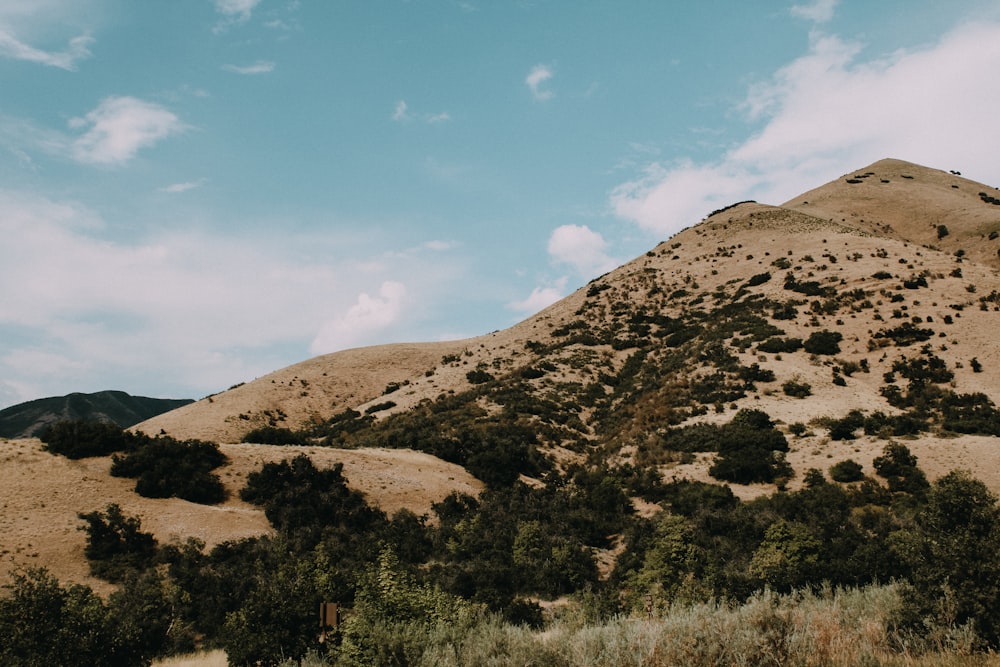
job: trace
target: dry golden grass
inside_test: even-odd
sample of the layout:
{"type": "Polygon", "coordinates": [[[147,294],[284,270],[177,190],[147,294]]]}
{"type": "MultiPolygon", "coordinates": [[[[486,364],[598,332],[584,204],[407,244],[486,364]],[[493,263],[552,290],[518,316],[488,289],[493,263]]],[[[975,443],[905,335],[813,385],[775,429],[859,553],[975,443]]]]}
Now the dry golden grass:
{"type": "Polygon", "coordinates": [[[74,461],[44,452],[40,440],[0,440],[0,547],[4,576],[13,567],[45,566],[61,581],[84,583],[102,592],[110,592],[110,585],[91,577],[83,553],[85,538],[77,513],[104,509],[110,503],[118,503],[127,515],[140,517],[143,527],[163,543],[195,537],[210,547],[225,541],[267,533],[271,529],[261,510],[239,500],[238,493],[249,474],[265,464],[306,453],[319,468],[342,463],[349,484],[390,515],[404,506],[419,514],[429,513],[431,505],[454,491],[477,494],[483,485],[460,467],[422,453],[405,450],[340,450],[316,447],[281,447],[245,444],[221,445],[230,462],[217,471],[229,493],[229,500],[217,506],[200,505],[177,499],[147,499],[133,493],[134,480],[111,477],[108,456],[74,461]]]}

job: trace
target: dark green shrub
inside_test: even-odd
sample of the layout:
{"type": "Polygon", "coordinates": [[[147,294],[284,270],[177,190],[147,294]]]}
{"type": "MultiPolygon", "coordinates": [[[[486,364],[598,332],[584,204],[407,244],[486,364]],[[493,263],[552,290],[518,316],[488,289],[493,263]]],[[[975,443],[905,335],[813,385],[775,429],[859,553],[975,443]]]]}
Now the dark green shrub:
{"type": "Polygon", "coordinates": [[[378,412],[390,409],[396,406],[398,404],[395,402],[390,400],[371,405],[365,411],[365,415],[371,415],[378,412]]]}
{"type": "Polygon", "coordinates": [[[794,352],[802,348],[803,344],[801,339],[792,337],[786,338],[772,337],[758,344],[758,351],[777,354],[794,352]]]}
{"type": "Polygon", "coordinates": [[[242,438],[241,442],[246,443],[252,443],[276,445],[280,446],[291,445],[302,445],[307,444],[308,440],[305,434],[283,427],[266,426],[251,430],[242,438]]]}
{"type": "Polygon", "coordinates": [[[883,449],[883,454],[872,461],[876,474],[887,480],[890,491],[920,495],[929,487],[924,472],[917,467],[917,457],[913,455],[907,447],[898,443],[891,442],[883,449]]]}
{"type": "Polygon", "coordinates": [[[859,410],[852,410],[848,415],[843,418],[832,421],[829,426],[830,438],[835,441],[840,440],[851,440],[855,439],[855,431],[863,427],[865,420],[863,413],[859,410]]]}
{"type": "Polygon", "coordinates": [[[851,459],[838,462],[829,468],[830,478],[837,482],[848,483],[859,481],[864,478],[863,470],[863,466],[851,459]]]}
{"type": "Polygon", "coordinates": [[[45,450],[72,459],[103,456],[122,451],[143,438],[125,431],[118,425],[104,422],[81,420],[64,420],[55,423],[44,430],[40,435],[45,450]]]}
{"type": "Polygon", "coordinates": [[[127,586],[125,590],[112,594],[107,604],[88,587],[75,584],[64,587],[44,569],[35,569],[25,572],[15,572],[6,586],[11,593],[0,597],[0,664],[13,667],[57,666],[64,667],[91,667],[98,665],[137,667],[148,665],[165,650],[170,629],[170,610],[161,592],[153,586],[127,586]]]}
{"type": "Polygon", "coordinates": [[[468,381],[472,384],[483,384],[491,381],[495,379],[493,375],[482,369],[477,369],[467,372],[466,376],[468,381]]]}
{"type": "Polygon", "coordinates": [[[111,476],[137,478],[136,492],[145,497],[156,498],[176,497],[202,504],[216,504],[226,499],[225,489],[218,477],[210,472],[228,461],[216,444],[195,440],[181,442],[168,437],[161,437],[147,440],[124,455],[114,455],[112,459],[111,476]]]}
{"type": "Polygon", "coordinates": [[[899,533],[897,548],[911,569],[910,584],[903,591],[902,625],[923,635],[929,628],[943,631],[969,624],[979,638],[990,648],[1000,647],[1000,558],[1000,510],[997,506],[997,499],[984,484],[965,473],[955,471],[937,480],[928,492],[926,505],[919,511],[911,530],[899,533]]]}
{"type": "Polygon", "coordinates": [[[750,287],[760,285],[770,281],[772,277],[770,272],[764,272],[753,276],[746,281],[746,286],[750,287]]]}
{"type": "Polygon", "coordinates": [[[790,380],[783,383],[782,388],[785,395],[797,398],[806,398],[812,394],[811,387],[808,383],[800,382],[794,380],[790,380]]]}
{"type": "Polygon", "coordinates": [[[152,534],[141,531],[141,521],[135,517],[126,517],[118,504],[109,504],[104,513],[96,511],[77,515],[87,523],[82,529],[87,533],[87,542],[84,553],[90,564],[91,573],[96,577],[115,583],[122,581],[129,573],[143,570],[151,566],[157,550],[157,544],[152,534]]]}
{"type": "Polygon", "coordinates": [[[839,343],[844,339],[840,332],[825,330],[813,332],[804,343],[804,347],[805,351],[811,354],[824,355],[834,355],[840,353],[840,348],[839,343]]]}

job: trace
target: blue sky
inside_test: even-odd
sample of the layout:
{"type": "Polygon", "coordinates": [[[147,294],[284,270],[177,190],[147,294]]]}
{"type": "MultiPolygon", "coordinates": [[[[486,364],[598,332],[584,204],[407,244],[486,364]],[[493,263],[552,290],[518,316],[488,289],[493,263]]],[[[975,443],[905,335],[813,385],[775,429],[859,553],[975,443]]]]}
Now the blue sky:
{"type": "Polygon", "coordinates": [[[996,1],[860,0],[745,1],[435,0],[173,0],[0,0],[0,407],[48,395],[115,389],[148,396],[199,397],[324,352],[386,342],[439,340],[477,335],[509,326],[726,204],[749,198],[774,204],[882,157],[900,157],[999,185],[1000,5],[996,1]]]}

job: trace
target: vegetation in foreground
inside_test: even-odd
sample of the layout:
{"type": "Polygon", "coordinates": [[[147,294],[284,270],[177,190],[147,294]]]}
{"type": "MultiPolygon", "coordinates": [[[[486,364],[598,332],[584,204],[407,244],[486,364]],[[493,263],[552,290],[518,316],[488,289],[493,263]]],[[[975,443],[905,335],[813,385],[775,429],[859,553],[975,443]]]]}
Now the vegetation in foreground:
{"type": "MultiPolygon", "coordinates": [[[[925,656],[959,660],[961,656],[985,656],[1000,645],[1000,506],[985,486],[966,473],[954,471],[930,485],[906,446],[892,440],[874,463],[874,476],[847,483],[831,482],[821,470],[808,471],[805,488],[742,502],[726,486],[686,481],[665,482],[628,467],[539,471],[545,486],[498,479],[478,498],[454,494],[435,506],[433,520],[402,511],[390,518],[348,488],[340,467],[319,471],[305,455],[266,465],[249,477],[240,497],[261,507],[277,534],[222,544],[209,551],[199,542],[160,544],[117,506],[80,514],[93,574],[120,586],[106,601],[84,586],[64,587],[43,571],[21,572],[0,602],[0,664],[147,665],[155,658],[201,648],[223,648],[233,665],[276,664],[309,656],[339,665],[521,664],[528,655],[538,664],[805,664],[821,655],[821,664],[883,664],[925,656]],[[354,610],[322,647],[317,643],[319,601],[337,602],[354,610]],[[640,492],[663,509],[650,519],[634,515],[629,497],[640,492]],[[618,544],[615,570],[601,577],[596,559],[618,544]],[[546,615],[539,602],[570,601],[546,615]]],[[[695,435],[716,438],[723,453],[729,441],[774,442],[753,448],[761,457],[780,445],[767,416],[747,411],[724,428],[695,435]]],[[[175,448],[145,445],[136,450],[155,470],[175,448]]],[[[858,479],[857,466],[839,465],[836,477],[858,479]]]]}

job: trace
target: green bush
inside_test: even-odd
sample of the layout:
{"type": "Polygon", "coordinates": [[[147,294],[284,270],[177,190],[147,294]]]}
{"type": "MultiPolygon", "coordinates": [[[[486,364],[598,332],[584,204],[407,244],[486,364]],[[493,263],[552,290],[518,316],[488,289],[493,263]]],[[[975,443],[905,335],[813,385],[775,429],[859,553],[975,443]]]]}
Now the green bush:
{"type": "Polygon", "coordinates": [[[803,346],[807,353],[821,355],[834,355],[840,353],[840,348],[839,343],[844,339],[840,332],[825,330],[814,332],[806,339],[803,346]]]}
{"type": "Polygon", "coordinates": [[[112,459],[111,476],[137,478],[135,491],[144,497],[157,498],[175,497],[202,504],[217,504],[226,499],[225,489],[218,477],[210,472],[228,461],[216,444],[197,440],[178,441],[168,437],[153,438],[148,439],[122,456],[114,455],[112,459]]]}
{"type": "Polygon", "coordinates": [[[912,570],[910,585],[903,589],[902,623],[921,633],[929,629],[941,631],[970,624],[978,637],[994,650],[1000,645],[1000,558],[1000,513],[996,498],[983,483],[962,472],[951,472],[935,482],[928,492],[926,505],[917,514],[911,530],[899,533],[896,547],[912,570]]]}
{"type": "Polygon", "coordinates": [[[134,586],[112,595],[107,604],[88,587],[76,584],[64,587],[44,569],[34,569],[26,572],[15,572],[6,587],[11,593],[0,598],[0,664],[12,667],[83,667],[104,666],[127,667],[148,665],[166,649],[170,630],[170,610],[161,593],[153,586],[145,586],[140,590],[134,586]]]}
{"type": "Polygon", "coordinates": [[[484,370],[476,369],[466,373],[467,380],[472,384],[483,384],[491,381],[495,379],[493,375],[484,370]]]}
{"type": "Polygon", "coordinates": [[[861,481],[864,477],[863,470],[863,466],[851,459],[838,462],[829,468],[830,478],[837,482],[846,483],[861,481]]]}
{"type": "Polygon", "coordinates": [[[111,423],[83,420],[64,420],[55,423],[44,430],[40,435],[45,450],[72,459],[76,459],[109,455],[124,450],[144,438],[123,430],[120,426],[111,423]]]}
{"type": "Polygon", "coordinates": [[[811,395],[811,384],[800,382],[793,380],[789,380],[782,384],[783,393],[791,397],[800,398],[805,398],[811,395]]]}
{"type": "Polygon", "coordinates": [[[242,438],[241,442],[246,443],[252,443],[276,445],[280,446],[293,445],[302,445],[307,444],[308,439],[303,433],[294,431],[288,428],[284,427],[265,426],[251,430],[242,438]]]}
{"type": "Polygon", "coordinates": [[[90,564],[91,573],[96,577],[112,582],[120,582],[130,573],[144,570],[152,565],[157,551],[157,543],[152,534],[141,531],[141,522],[137,517],[125,517],[119,505],[110,503],[103,514],[97,511],[77,514],[87,524],[82,528],[87,534],[87,542],[84,553],[90,564]]]}
{"type": "Polygon", "coordinates": [[[762,352],[779,354],[782,353],[792,353],[802,348],[803,344],[801,339],[792,337],[787,338],[773,337],[758,344],[758,351],[762,352]]]}

